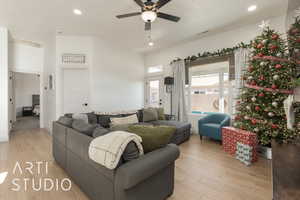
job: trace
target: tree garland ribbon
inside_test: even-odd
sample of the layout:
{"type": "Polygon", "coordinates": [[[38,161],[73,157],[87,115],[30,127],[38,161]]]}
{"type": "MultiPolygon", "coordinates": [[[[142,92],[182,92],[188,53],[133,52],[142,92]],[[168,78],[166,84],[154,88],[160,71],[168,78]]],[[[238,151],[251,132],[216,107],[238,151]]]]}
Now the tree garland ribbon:
{"type": "Polygon", "coordinates": [[[273,92],[285,94],[294,94],[294,91],[293,90],[277,89],[268,88],[257,86],[246,84],[245,83],[245,87],[257,90],[262,90],[270,92],[273,92]]]}
{"type": "MultiPolygon", "coordinates": [[[[281,62],[294,63],[293,61],[286,59],[276,57],[270,56],[261,56],[263,57],[257,56],[255,56],[251,58],[258,60],[268,60],[281,62]]],[[[300,62],[299,60],[298,62],[300,62]]]]}

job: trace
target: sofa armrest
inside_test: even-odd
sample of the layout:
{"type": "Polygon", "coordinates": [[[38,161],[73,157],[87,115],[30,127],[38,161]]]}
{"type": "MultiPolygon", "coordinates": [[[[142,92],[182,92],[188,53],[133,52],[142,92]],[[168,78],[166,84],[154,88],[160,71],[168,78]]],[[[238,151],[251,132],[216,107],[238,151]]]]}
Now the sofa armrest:
{"type": "Polygon", "coordinates": [[[228,126],[230,125],[230,117],[226,117],[221,123],[221,127],[228,126]]]}
{"type": "Polygon", "coordinates": [[[118,183],[124,190],[129,189],[133,187],[139,183],[154,175],[175,161],[179,156],[180,152],[177,146],[173,144],[170,144],[165,147],[154,151],[144,155],[137,159],[129,162],[119,167],[116,172],[116,178],[118,183]]]}

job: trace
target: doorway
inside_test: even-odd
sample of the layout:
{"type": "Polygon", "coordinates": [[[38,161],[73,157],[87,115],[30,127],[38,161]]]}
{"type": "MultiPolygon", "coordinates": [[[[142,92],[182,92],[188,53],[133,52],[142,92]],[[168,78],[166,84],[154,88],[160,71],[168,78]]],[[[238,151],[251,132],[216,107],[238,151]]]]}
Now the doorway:
{"type": "Polygon", "coordinates": [[[163,107],[164,102],[163,93],[164,95],[163,86],[163,77],[159,76],[160,77],[155,77],[147,78],[146,81],[145,85],[146,87],[146,97],[145,95],[146,100],[145,105],[148,107],[163,107]]]}
{"type": "Polygon", "coordinates": [[[11,82],[11,95],[10,93],[11,113],[12,113],[11,120],[12,127],[11,128],[12,131],[16,131],[40,128],[40,117],[41,113],[40,98],[41,91],[40,84],[40,75],[38,74],[11,72],[10,76],[11,82]]]}

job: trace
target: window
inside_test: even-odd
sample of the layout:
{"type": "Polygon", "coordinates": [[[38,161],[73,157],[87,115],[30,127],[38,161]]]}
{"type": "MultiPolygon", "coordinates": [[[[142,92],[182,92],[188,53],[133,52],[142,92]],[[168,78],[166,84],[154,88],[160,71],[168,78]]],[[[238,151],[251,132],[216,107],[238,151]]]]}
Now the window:
{"type": "Polygon", "coordinates": [[[230,113],[229,105],[229,101],[230,95],[229,88],[230,86],[228,68],[229,70],[229,62],[221,62],[217,63],[192,67],[190,70],[190,110],[194,113],[214,113],[218,112],[225,113],[230,113]]]}
{"type": "Polygon", "coordinates": [[[159,73],[163,71],[163,66],[155,66],[151,67],[148,67],[147,73],[151,74],[154,73],[159,73]]]}

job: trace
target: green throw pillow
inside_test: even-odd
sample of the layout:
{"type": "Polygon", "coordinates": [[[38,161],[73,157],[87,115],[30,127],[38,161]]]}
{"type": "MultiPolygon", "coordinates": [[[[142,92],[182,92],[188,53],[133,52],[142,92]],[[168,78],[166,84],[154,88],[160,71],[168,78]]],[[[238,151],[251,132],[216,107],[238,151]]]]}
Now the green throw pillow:
{"type": "Polygon", "coordinates": [[[175,127],[167,126],[158,126],[132,125],[128,127],[128,132],[134,133],[138,135],[142,138],[142,145],[144,149],[144,152],[147,153],[163,147],[167,145],[170,141],[171,137],[172,137],[176,130],[176,128],[175,127]]]}

